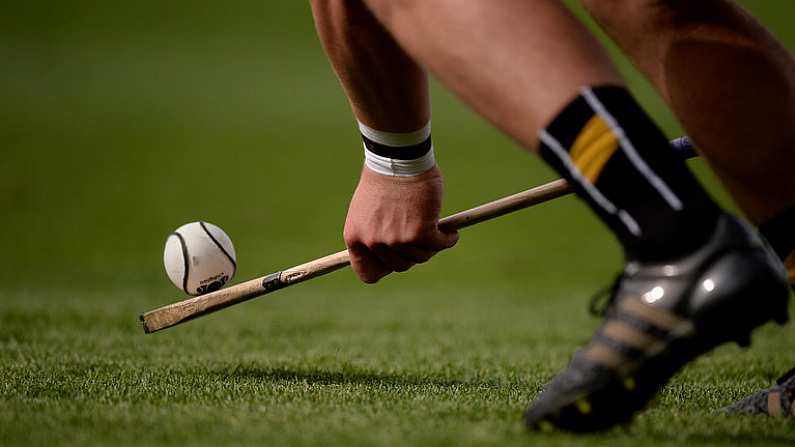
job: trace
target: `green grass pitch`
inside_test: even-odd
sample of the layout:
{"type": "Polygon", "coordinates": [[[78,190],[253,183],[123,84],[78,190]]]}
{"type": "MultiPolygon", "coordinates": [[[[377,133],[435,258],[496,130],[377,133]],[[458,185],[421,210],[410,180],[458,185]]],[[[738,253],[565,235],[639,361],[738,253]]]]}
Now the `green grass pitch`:
{"type": "MultiPolygon", "coordinates": [[[[464,230],[458,246],[408,273],[395,275],[372,287],[359,284],[348,270],[339,272],[147,337],[136,320],[139,313],[182,298],[163,273],[161,255],[166,235],[182,223],[203,218],[224,228],[236,243],[240,265],[236,281],[262,275],[341,249],[341,222],[361,164],[360,144],[344,98],[314,37],[307,2],[104,2],[80,0],[46,5],[22,1],[0,19],[0,214],[0,445],[368,445],[731,446],[794,445],[795,424],[790,420],[715,415],[715,409],[768,384],[795,362],[795,325],[758,330],[749,351],[727,345],[689,365],[629,427],[589,436],[526,433],[520,422],[525,407],[599,323],[586,313],[589,295],[608,282],[620,265],[620,254],[612,238],[577,200],[568,197],[464,230]]],[[[554,174],[484,123],[438,86],[434,86],[434,140],[447,185],[445,213],[451,213],[548,181],[554,174]]],[[[779,0],[744,1],[793,49],[792,6],[779,0]]],[[[669,112],[623,58],[618,61],[631,86],[671,136],[681,132],[669,112]]],[[[699,160],[690,163],[721,201],[732,205],[699,160]]]]}

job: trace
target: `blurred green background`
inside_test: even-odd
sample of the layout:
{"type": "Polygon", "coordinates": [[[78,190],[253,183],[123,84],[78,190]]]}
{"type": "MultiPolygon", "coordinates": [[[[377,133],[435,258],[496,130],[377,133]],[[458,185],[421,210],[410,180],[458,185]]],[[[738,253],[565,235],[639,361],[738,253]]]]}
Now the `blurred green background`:
{"type": "MultiPolygon", "coordinates": [[[[202,219],[225,228],[238,249],[238,280],[259,276],[339,250],[346,207],[362,162],[361,143],[346,101],[314,35],[308,2],[227,1],[107,2],[84,0],[62,2],[30,1],[7,5],[0,19],[0,243],[4,253],[0,275],[0,407],[0,435],[13,444],[30,435],[42,442],[124,439],[103,414],[138,399],[109,391],[82,426],[81,409],[59,407],[61,400],[76,399],[84,382],[77,381],[47,402],[47,391],[69,382],[61,374],[85,375],[95,365],[116,362],[135,379],[137,368],[166,371],[170,368],[234,367],[236,357],[264,370],[314,362],[334,372],[337,363],[402,373],[383,350],[406,330],[438,340],[460,338],[465,342],[440,357],[456,365],[448,375],[498,376],[514,369],[542,373],[531,380],[536,388],[561,365],[594,324],[585,314],[586,296],[604,284],[620,264],[620,253],[611,237],[579,202],[569,197],[465,230],[457,247],[409,273],[391,276],[375,286],[362,286],[347,270],[154,336],[143,337],[137,322],[137,313],[181,298],[162,270],[162,248],[167,235],[183,223],[202,219]],[[533,345],[532,333],[560,342],[540,362],[530,354],[511,363],[524,344],[533,345]],[[499,347],[514,340],[504,357],[467,358],[467,345],[479,331],[494,341],[476,355],[500,355],[499,347]],[[40,412],[27,412],[38,398],[46,401],[40,412]],[[40,424],[53,430],[33,433],[28,429],[40,424]],[[384,344],[368,345],[369,337],[383,337],[384,344]],[[535,325],[530,335],[521,335],[524,325],[535,325]],[[40,393],[28,390],[31,383],[39,383],[40,393]],[[75,367],[65,373],[57,368],[65,364],[75,367]],[[350,335],[343,328],[363,329],[350,335]]],[[[458,100],[434,85],[434,141],[446,181],[445,215],[554,179],[554,173],[466,109],[458,100]]],[[[778,0],[742,1],[791,48],[795,47],[794,4],[778,0]]],[[[651,88],[619,54],[616,59],[634,91],[672,137],[681,131],[651,88]]],[[[728,348],[726,356],[753,360],[755,375],[741,368],[733,373],[752,387],[764,384],[793,358],[772,355],[757,357],[728,348]]],[[[727,198],[698,160],[691,164],[725,204],[727,198]]],[[[417,347],[422,341],[409,338],[399,349],[417,349],[422,360],[440,355],[417,347]]],[[[507,418],[516,418],[530,393],[520,389],[507,418]]],[[[409,372],[434,375],[418,360],[405,366],[409,372]]],[[[213,416],[226,411],[209,405],[201,410],[213,416]]],[[[388,444],[402,439],[403,434],[378,440],[388,444]]],[[[180,423],[189,424],[207,420],[184,417],[180,423]]],[[[126,432],[137,433],[134,415],[126,432]]],[[[342,432],[340,440],[358,439],[354,434],[342,432]]]]}
{"type": "MultiPolygon", "coordinates": [[[[5,288],[76,288],[108,292],[118,287],[147,285],[153,287],[152,304],[164,301],[171,291],[160,265],[161,248],[166,234],[184,222],[201,219],[217,223],[231,235],[239,251],[240,279],[286,266],[341,248],[341,224],[361,163],[360,143],[347,104],[316,40],[307,2],[138,2],[127,4],[88,1],[56,2],[22,2],[0,20],[0,136],[3,146],[0,207],[4,216],[0,240],[7,254],[0,274],[5,288]]],[[[467,231],[456,252],[388,283],[413,284],[441,276],[455,282],[482,281],[474,272],[484,269],[495,272],[497,280],[520,274],[531,282],[543,281],[551,284],[589,281],[614,268],[618,258],[613,242],[576,201],[567,199],[467,231]],[[591,262],[592,253],[599,253],[604,262],[591,262]]],[[[446,212],[457,211],[548,180],[553,173],[495,131],[440,88],[434,88],[434,134],[447,183],[446,212]]],[[[788,43],[795,43],[795,32],[780,0],[746,2],[788,43]]],[[[622,58],[620,63],[634,90],[672,136],[680,132],[647,83],[640,80],[622,58]]],[[[337,274],[341,283],[352,282],[351,274],[337,274]]]]}

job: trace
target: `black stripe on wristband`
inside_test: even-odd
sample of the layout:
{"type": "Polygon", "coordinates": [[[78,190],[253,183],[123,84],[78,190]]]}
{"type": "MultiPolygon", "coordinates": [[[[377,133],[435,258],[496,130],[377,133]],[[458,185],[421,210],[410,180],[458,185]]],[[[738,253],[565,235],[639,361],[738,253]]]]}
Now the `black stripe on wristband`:
{"type": "Polygon", "coordinates": [[[382,157],[400,160],[413,160],[421,158],[429,152],[432,146],[430,135],[425,141],[415,145],[396,147],[386,145],[373,141],[362,134],[362,139],[367,150],[377,155],[382,157]]]}

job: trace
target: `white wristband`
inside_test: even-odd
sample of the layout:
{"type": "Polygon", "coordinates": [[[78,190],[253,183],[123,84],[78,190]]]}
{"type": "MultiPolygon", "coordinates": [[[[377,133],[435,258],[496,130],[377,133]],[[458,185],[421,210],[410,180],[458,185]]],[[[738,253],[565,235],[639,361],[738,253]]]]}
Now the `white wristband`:
{"type": "Polygon", "coordinates": [[[436,164],[430,136],[431,130],[430,122],[417,131],[406,133],[398,133],[375,130],[360,122],[359,126],[364,142],[365,165],[370,169],[380,174],[390,176],[414,176],[426,172],[436,164]]]}

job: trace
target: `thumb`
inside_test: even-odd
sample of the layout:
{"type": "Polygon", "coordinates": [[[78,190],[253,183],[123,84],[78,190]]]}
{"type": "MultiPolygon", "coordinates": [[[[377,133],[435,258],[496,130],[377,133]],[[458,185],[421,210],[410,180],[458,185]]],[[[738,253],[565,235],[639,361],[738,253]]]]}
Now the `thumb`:
{"type": "Polygon", "coordinates": [[[453,247],[458,242],[459,238],[459,234],[457,230],[447,231],[449,232],[443,232],[437,229],[436,231],[431,234],[431,238],[428,242],[428,246],[433,249],[438,251],[449,248],[453,247]]]}

